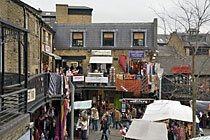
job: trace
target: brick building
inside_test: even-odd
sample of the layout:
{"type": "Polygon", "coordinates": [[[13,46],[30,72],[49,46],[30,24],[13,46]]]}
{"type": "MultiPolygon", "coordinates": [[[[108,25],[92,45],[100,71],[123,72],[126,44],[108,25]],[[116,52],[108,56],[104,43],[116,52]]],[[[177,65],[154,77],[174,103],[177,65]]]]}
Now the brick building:
{"type": "MultiPolygon", "coordinates": [[[[42,54],[40,45],[41,46],[42,45],[41,38],[42,31],[41,28],[46,28],[44,29],[50,34],[52,39],[53,33],[54,32],[51,27],[43,22],[41,18],[41,11],[37,10],[29,5],[19,0],[1,0],[0,11],[0,18],[7,21],[29,30],[30,32],[28,35],[28,65],[29,73],[32,74],[40,73],[42,68],[41,67],[42,62],[41,55],[42,54]]],[[[9,37],[8,38],[5,42],[6,47],[5,48],[6,53],[5,54],[5,71],[8,72],[17,72],[18,65],[17,60],[18,62],[17,51],[17,43],[13,38],[9,37]]],[[[51,38],[51,43],[49,44],[52,44],[52,40],[51,38]]]]}
{"type": "MultiPolygon", "coordinates": [[[[85,77],[84,85],[76,83],[76,98],[84,100],[85,99],[91,99],[96,106],[101,107],[104,100],[107,104],[106,108],[110,108],[114,105],[119,108],[121,108],[121,103],[119,103],[119,99],[129,97],[134,97],[135,92],[130,92],[130,94],[125,94],[121,91],[116,90],[115,81],[115,76],[125,72],[125,66],[121,66],[122,58],[125,63],[131,60],[133,65],[133,63],[138,64],[152,61],[153,53],[157,46],[157,18],[153,22],[141,23],[92,23],[92,9],[87,7],[62,5],[56,4],[56,23],[53,28],[56,32],[55,39],[55,48],[54,53],[62,57],[62,61],[56,63],[56,67],[68,67],[72,66],[76,67],[81,64],[83,69],[82,75],[85,77]],[[102,72],[95,73],[99,68],[102,72]],[[115,75],[110,76],[114,72],[109,70],[114,70],[115,75]]],[[[136,65],[137,69],[141,65],[136,65]]]]}

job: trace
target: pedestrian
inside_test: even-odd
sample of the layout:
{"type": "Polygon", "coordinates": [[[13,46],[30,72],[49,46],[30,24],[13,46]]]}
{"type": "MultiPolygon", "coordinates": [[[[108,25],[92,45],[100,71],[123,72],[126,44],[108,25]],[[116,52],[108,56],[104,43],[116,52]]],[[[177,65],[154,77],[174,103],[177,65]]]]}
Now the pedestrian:
{"type": "Polygon", "coordinates": [[[86,140],[87,128],[88,122],[87,121],[87,117],[83,116],[80,121],[79,124],[81,126],[81,130],[82,140],[86,140]]]}
{"type": "Polygon", "coordinates": [[[173,128],[171,128],[168,126],[169,127],[168,130],[168,140],[174,140],[173,132],[173,128]]]}
{"type": "Polygon", "coordinates": [[[133,118],[136,118],[137,112],[136,108],[135,108],[133,104],[132,108],[132,112],[131,113],[133,118]]]}
{"type": "Polygon", "coordinates": [[[131,124],[132,120],[132,115],[130,111],[130,110],[129,108],[126,115],[127,123],[126,121],[126,126],[128,129],[131,124]]]}
{"type": "Polygon", "coordinates": [[[108,128],[110,128],[112,122],[112,118],[110,112],[108,110],[106,113],[106,116],[108,128]]]}
{"type": "Polygon", "coordinates": [[[115,122],[116,120],[115,128],[118,129],[118,125],[119,125],[121,129],[122,127],[122,126],[120,122],[122,117],[122,116],[119,110],[116,109],[115,114],[115,122]]]}
{"type": "Polygon", "coordinates": [[[116,124],[115,117],[115,108],[112,108],[111,113],[112,119],[113,127],[114,129],[116,124]]]}
{"type": "Polygon", "coordinates": [[[93,123],[95,131],[98,131],[98,126],[99,114],[98,110],[95,108],[93,111],[93,123]]]}
{"type": "Polygon", "coordinates": [[[102,133],[101,140],[103,140],[105,136],[105,139],[106,140],[108,140],[109,132],[110,132],[108,128],[106,117],[102,117],[101,125],[101,129],[102,133]]]}

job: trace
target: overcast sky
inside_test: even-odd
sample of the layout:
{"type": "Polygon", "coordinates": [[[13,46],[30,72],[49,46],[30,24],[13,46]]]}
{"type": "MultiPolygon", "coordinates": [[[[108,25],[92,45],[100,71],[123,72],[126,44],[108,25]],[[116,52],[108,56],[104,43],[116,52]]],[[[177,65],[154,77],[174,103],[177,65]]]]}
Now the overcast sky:
{"type": "Polygon", "coordinates": [[[152,8],[159,10],[161,10],[162,4],[166,7],[171,6],[173,6],[173,3],[168,0],[21,0],[24,2],[32,6],[37,9],[39,8],[44,11],[55,11],[55,5],[58,4],[67,4],[70,6],[87,6],[93,8],[93,22],[142,22],[149,21],[147,22],[153,21],[153,20],[156,16],[153,11],[152,8]]]}
{"type": "MultiPolygon", "coordinates": [[[[175,6],[173,0],[21,0],[24,2],[32,6],[37,9],[39,9],[39,8],[44,11],[55,11],[56,5],[57,4],[67,4],[70,6],[87,6],[93,8],[93,14],[92,18],[94,23],[103,22],[107,23],[120,22],[152,22],[154,18],[158,18],[152,9],[154,9],[159,12],[162,12],[163,7],[167,7],[167,11],[171,12],[172,11],[177,11],[173,9],[175,8],[175,6]]],[[[160,33],[162,32],[160,28],[159,28],[158,32],[160,33]]],[[[159,24],[160,26],[160,21],[159,24]]]]}

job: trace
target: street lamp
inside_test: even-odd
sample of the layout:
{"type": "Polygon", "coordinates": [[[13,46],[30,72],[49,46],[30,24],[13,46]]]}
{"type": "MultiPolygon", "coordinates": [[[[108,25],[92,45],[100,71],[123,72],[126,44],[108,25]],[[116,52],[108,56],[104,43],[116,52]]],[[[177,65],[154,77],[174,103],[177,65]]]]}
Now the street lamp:
{"type": "Polygon", "coordinates": [[[162,82],[162,78],[164,70],[163,68],[159,68],[157,71],[157,74],[160,82],[159,91],[159,100],[161,100],[161,94],[162,82]]]}

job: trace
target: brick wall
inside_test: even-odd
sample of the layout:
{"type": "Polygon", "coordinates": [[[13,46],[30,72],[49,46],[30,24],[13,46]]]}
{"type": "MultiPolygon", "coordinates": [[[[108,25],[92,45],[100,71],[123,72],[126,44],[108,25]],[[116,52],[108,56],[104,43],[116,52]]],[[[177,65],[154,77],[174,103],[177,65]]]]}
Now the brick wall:
{"type": "MultiPolygon", "coordinates": [[[[26,9],[26,13],[29,16],[28,25],[30,33],[28,35],[28,70],[31,74],[35,74],[35,69],[38,69],[39,72],[40,64],[40,43],[39,30],[40,26],[39,23],[39,19],[26,9]],[[39,32],[35,32],[35,25],[37,22],[37,31],[39,32]]],[[[1,0],[0,9],[0,17],[19,26],[24,27],[24,12],[23,7],[16,3],[10,0],[1,0]]],[[[18,50],[17,41],[13,39],[8,39],[5,46],[5,71],[8,72],[17,72],[18,66],[18,60],[17,62],[18,54],[17,55],[18,50]]],[[[23,62],[22,65],[23,67],[23,62]]]]}
{"type": "Polygon", "coordinates": [[[22,115],[9,122],[8,123],[5,127],[3,127],[5,128],[0,130],[0,139],[3,140],[16,140],[26,133],[27,131],[27,127],[26,129],[27,123],[28,125],[30,121],[30,117],[27,113],[26,115],[22,115]]]}
{"type": "Polygon", "coordinates": [[[68,5],[56,5],[56,19],[57,23],[61,24],[64,23],[92,23],[92,16],[90,15],[69,15],[68,12],[68,5]]]}
{"type": "Polygon", "coordinates": [[[183,56],[185,56],[185,54],[184,43],[181,41],[176,33],[172,33],[171,36],[170,40],[169,41],[167,46],[170,47],[171,46],[175,47],[179,54],[183,56]]]}

